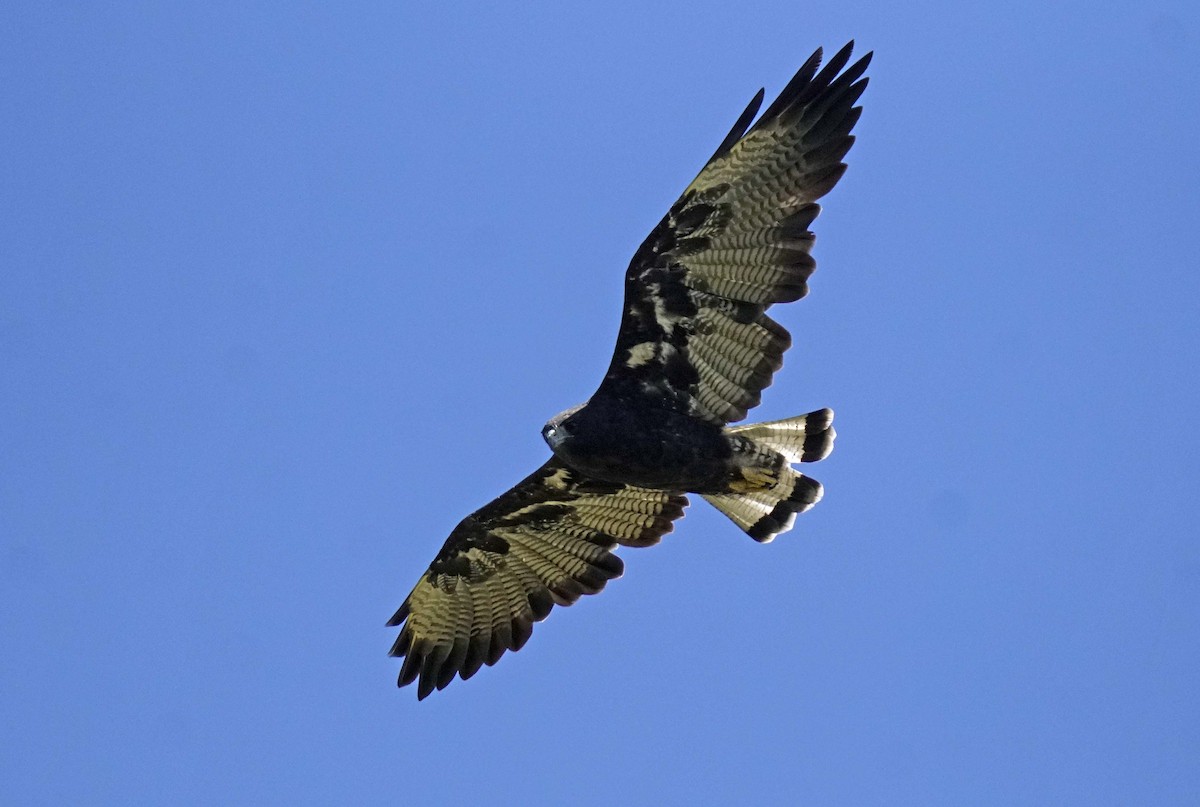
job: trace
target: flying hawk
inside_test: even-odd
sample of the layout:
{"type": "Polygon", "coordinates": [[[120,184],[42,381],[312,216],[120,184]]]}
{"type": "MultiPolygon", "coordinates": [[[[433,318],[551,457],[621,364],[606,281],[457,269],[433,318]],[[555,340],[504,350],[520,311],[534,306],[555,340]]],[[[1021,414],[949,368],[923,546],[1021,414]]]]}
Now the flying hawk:
{"type": "Polygon", "coordinates": [[[841,161],[851,147],[870,53],[847,68],[852,41],[819,70],[822,50],[816,50],[752,127],[764,96],[760,89],[702,170],[636,252],[625,275],[624,310],[611,363],[595,394],[585,403],[550,419],[542,433],[554,455],[521,483],[461,521],[388,625],[403,626],[390,654],[404,659],[397,683],[402,687],[419,679],[418,699],[495,663],[507,650],[519,650],[552,608],[600,591],[624,570],[614,546],[642,547],[657,543],[689,504],[685,493],[698,493],[758,542],[770,541],[821,498],[822,486],[790,465],[821,460],[831,451],[834,435],[829,408],[776,422],[731,426],[757,404],[791,341],[787,331],[764,313],[770,305],[801,299],[814,266],[810,226],[820,210],[816,202],[836,184],[847,166],[841,161]]]}

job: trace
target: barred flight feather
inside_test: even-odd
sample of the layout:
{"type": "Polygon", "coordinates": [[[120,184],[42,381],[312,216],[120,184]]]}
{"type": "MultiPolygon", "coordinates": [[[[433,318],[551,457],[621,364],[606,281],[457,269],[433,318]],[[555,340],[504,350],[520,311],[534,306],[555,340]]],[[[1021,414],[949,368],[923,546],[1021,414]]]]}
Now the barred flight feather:
{"type": "Polygon", "coordinates": [[[597,593],[624,571],[622,561],[609,550],[619,544],[638,546],[654,543],[672,529],[672,521],[681,516],[688,500],[682,495],[599,482],[576,474],[553,458],[507,494],[463,520],[389,624],[402,626],[391,655],[405,657],[399,678],[401,686],[418,680],[419,699],[449,684],[456,675],[473,675],[481,664],[494,664],[505,651],[516,650],[527,640],[534,623],[545,618],[554,605],[569,605],[584,595],[597,593]]]}

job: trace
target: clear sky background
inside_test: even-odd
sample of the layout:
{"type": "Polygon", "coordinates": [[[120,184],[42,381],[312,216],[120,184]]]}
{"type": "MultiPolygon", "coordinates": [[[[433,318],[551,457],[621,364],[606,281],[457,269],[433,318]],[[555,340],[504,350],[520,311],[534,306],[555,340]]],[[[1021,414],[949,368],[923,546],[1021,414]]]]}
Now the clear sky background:
{"type": "Polygon", "coordinates": [[[516,804],[1185,805],[1200,799],[1200,435],[1197,431],[1200,297],[1200,13],[1193,4],[690,2],[520,5],[5,2],[0,10],[0,795],[4,804],[516,804]],[[623,552],[628,571],[601,595],[553,613],[524,650],[418,704],[414,689],[397,690],[387,620],[457,522],[544,461],[543,420],[591,394],[611,353],[627,259],[715,147],[758,86],[773,95],[818,44],[831,52],[851,37],[876,54],[848,174],[824,202],[810,297],[774,311],[797,343],[753,419],[837,409],[838,449],[814,470],[827,498],[775,544],[759,547],[701,501],[658,548],[623,552]]]}

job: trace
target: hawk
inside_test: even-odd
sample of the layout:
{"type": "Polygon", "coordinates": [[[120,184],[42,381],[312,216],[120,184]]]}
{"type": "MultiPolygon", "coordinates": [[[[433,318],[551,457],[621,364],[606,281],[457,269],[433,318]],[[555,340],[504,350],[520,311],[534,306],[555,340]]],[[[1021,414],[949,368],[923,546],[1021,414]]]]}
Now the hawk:
{"type": "Polygon", "coordinates": [[[553,456],[526,479],[465,519],[455,529],[388,624],[402,628],[389,654],[404,659],[398,680],[400,687],[418,681],[418,700],[497,661],[508,650],[519,650],[552,608],[598,592],[624,571],[615,546],[642,547],[657,543],[682,515],[692,492],[707,500],[756,541],[769,542],[822,497],[822,485],[791,467],[826,457],[835,437],[829,408],[774,422],[730,426],[758,404],[791,341],[788,332],[765,313],[770,305],[803,298],[813,269],[811,224],[821,208],[815,203],[841,179],[861,108],[855,105],[866,86],[870,53],[849,66],[851,41],[821,69],[822,51],[818,48],[752,126],[765,95],[760,89],[701,171],[636,252],[625,275],[624,309],[611,362],[596,392],[584,403],[552,418],[541,432],[553,456]]]}

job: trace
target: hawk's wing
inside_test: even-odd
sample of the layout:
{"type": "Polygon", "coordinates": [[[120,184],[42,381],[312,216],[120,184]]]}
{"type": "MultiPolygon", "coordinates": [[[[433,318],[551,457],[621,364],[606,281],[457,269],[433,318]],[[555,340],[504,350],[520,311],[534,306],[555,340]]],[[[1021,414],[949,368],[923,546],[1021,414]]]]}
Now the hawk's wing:
{"type": "Polygon", "coordinates": [[[791,336],[763,312],[771,303],[794,301],[807,293],[806,281],[816,265],[809,254],[814,235],[807,229],[820,210],[815,202],[834,186],[846,168],[842,160],[854,141],[851,131],[862,109],[854,105],[866,86],[865,72],[871,53],[844,70],[853,46],[850,42],[818,73],[822,51],[814,53],[750,130],[746,131],[763,98],[761,89],[705,167],[637,251],[626,274],[625,307],[613,359],[597,394],[611,394],[628,401],[644,398],[719,424],[743,419],[780,366],[791,336]]]}
{"type": "Polygon", "coordinates": [[[594,480],[580,475],[553,458],[518,485],[462,521],[452,533],[429,568],[388,624],[403,626],[390,655],[406,657],[399,676],[400,687],[419,679],[418,698],[423,699],[435,688],[442,689],[457,675],[466,680],[484,664],[493,665],[506,650],[519,650],[529,638],[534,623],[545,618],[554,604],[570,605],[582,595],[598,593],[608,581],[622,575],[623,563],[611,550],[617,545],[645,546],[657,543],[688,504],[684,496],[594,480]]]}

